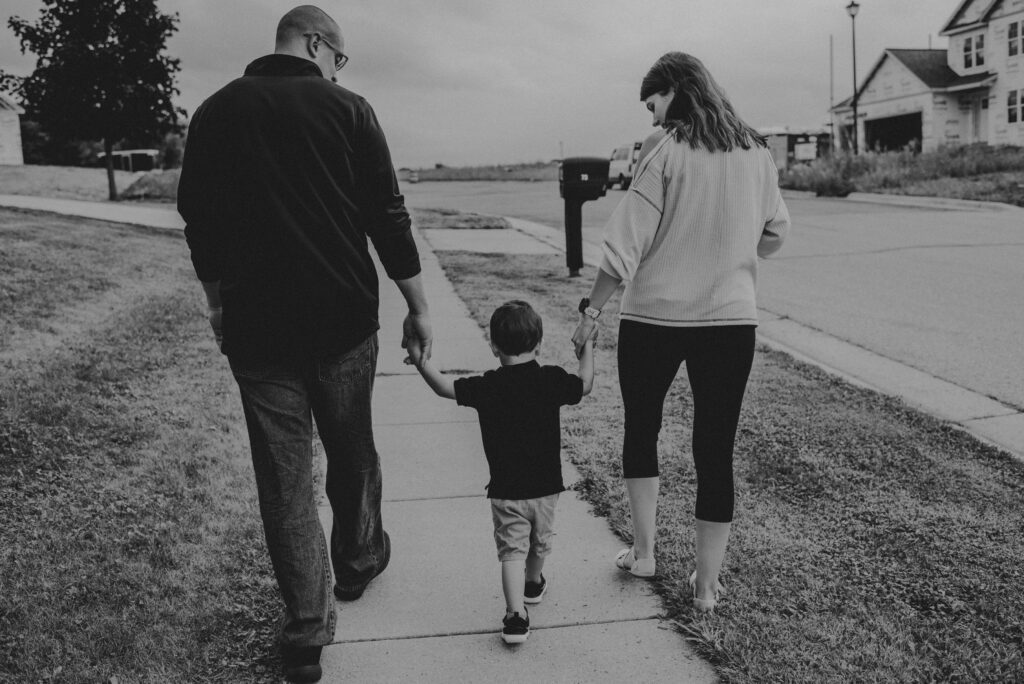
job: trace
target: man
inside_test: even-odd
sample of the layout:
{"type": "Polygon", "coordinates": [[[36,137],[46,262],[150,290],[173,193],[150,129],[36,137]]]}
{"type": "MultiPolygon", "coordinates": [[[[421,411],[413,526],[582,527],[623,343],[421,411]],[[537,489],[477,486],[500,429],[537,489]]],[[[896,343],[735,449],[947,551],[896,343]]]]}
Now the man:
{"type": "Polygon", "coordinates": [[[337,599],[355,600],[389,562],[390,541],[381,524],[381,472],[373,439],[370,406],[378,346],[378,279],[367,247],[367,236],[409,306],[402,345],[413,339],[429,354],[432,335],[408,213],[399,190],[386,141],[371,107],[363,98],[331,82],[347,61],[339,25],[320,9],[306,5],[287,12],[278,24],[275,53],[249,63],[244,75],[215,93],[197,109],[191,123],[177,198],[193,263],[206,294],[212,328],[239,386],[248,430],[266,540],[285,606],[281,644],[286,676],[290,681],[319,681],[321,647],[332,639],[336,622],[327,547],[317,515],[312,484],[312,422],[314,418],[327,456],[326,490],[334,514],[329,547],[337,599]]]}

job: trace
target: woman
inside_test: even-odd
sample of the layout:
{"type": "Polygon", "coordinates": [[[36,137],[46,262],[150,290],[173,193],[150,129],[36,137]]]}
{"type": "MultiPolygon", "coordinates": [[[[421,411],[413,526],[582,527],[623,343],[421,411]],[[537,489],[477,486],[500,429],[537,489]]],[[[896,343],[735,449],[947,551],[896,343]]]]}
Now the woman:
{"type": "Polygon", "coordinates": [[[602,307],[623,281],[626,285],[621,304],[618,349],[619,377],[625,415],[623,470],[634,529],[634,546],[619,553],[616,565],[638,577],[655,575],[654,549],[658,487],[657,446],[665,397],[681,363],[685,361],[693,396],[693,456],[697,475],[696,522],[696,572],[690,577],[694,606],[703,613],[713,610],[721,589],[718,577],[723,562],[733,514],[732,454],[741,404],[753,358],[757,317],[755,298],[757,260],[778,250],[790,225],[789,214],[779,191],[777,171],[763,137],[742,121],[700,60],[687,54],[672,51],[657,60],[641,83],[640,98],[665,132],[660,139],[652,137],[629,190],[605,226],[602,263],[589,297],[580,303],[581,320],[573,338],[578,351],[593,332],[602,307]]]}

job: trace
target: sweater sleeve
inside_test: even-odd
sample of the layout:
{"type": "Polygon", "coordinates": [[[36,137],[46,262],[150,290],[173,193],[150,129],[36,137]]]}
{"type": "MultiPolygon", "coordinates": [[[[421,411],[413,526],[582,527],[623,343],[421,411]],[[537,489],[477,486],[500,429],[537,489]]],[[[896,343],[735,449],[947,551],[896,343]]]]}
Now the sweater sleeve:
{"type": "Polygon", "coordinates": [[[609,219],[604,229],[602,269],[624,281],[631,281],[641,262],[649,251],[659,228],[664,209],[666,181],[665,168],[668,148],[663,144],[656,148],[641,162],[630,188],[609,219]]]}
{"type": "Polygon", "coordinates": [[[770,256],[779,250],[788,234],[791,224],[790,216],[778,185],[778,173],[772,160],[771,165],[770,184],[767,190],[767,195],[770,199],[769,204],[773,208],[769,210],[765,218],[765,223],[757,247],[757,257],[764,258],[770,256]]]}
{"type": "Polygon", "coordinates": [[[398,185],[386,139],[373,110],[365,101],[360,137],[364,162],[364,185],[367,215],[367,232],[389,277],[393,280],[403,280],[417,275],[421,270],[418,252],[411,232],[411,221],[398,185]]]}

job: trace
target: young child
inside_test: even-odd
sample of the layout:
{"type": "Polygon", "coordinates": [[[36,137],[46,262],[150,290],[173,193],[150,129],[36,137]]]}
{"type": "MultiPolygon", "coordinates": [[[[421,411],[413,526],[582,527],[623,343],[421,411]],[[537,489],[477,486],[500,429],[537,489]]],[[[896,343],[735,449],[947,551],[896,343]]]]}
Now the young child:
{"type": "Polygon", "coordinates": [[[451,379],[441,374],[415,347],[409,349],[411,359],[435,394],[477,409],[490,476],[488,488],[506,606],[501,638],[508,644],[524,643],[529,635],[529,616],[524,604],[539,604],[548,585],[542,573],[545,557],[550,552],[555,508],[559,494],[564,490],[560,458],[560,406],[576,404],[592,390],[594,372],[593,339],[588,340],[580,356],[578,376],[556,366],[540,366],[536,358],[543,333],[542,320],[526,301],[510,301],[497,308],[490,319],[490,346],[502,366],[483,375],[451,379]]]}

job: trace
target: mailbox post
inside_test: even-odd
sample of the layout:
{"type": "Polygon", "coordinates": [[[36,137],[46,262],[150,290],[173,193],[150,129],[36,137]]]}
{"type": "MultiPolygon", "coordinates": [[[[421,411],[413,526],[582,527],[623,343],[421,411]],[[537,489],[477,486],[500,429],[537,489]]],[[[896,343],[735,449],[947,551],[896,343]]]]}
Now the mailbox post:
{"type": "Polygon", "coordinates": [[[582,247],[582,206],[584,202],[597,199],[605,195],[608,179],[609,159],[601,157],[571,157],[563,160],[559,168],[559,187],[560,195],[564,200],[566,244],[566,259],[570,277],[578,277],[583,264],[582,247]]]}

